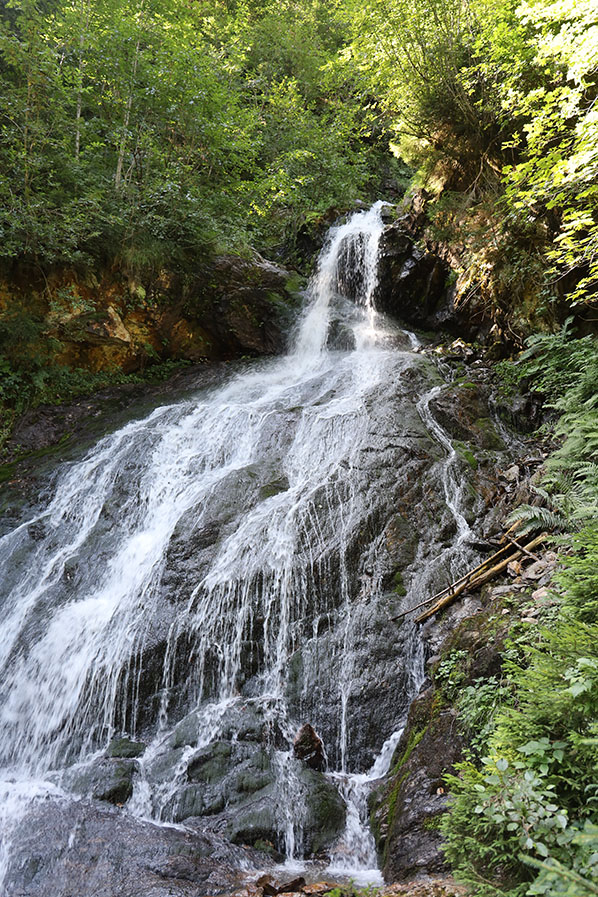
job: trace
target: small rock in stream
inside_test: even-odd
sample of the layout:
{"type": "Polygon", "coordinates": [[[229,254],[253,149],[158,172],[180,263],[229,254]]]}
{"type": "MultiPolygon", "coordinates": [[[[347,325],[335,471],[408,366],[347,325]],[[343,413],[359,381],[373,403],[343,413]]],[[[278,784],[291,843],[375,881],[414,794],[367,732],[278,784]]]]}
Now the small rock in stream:
{"type": "Polygon", "coordinates": [[[276,895],[295,893],[303,889],[306,883],[304,877],[299,877],[289,882],[277,886],[270,881],[266,881],[262,886],[262,892],[265,897],[276,897],[276,895]]]}
{"type": "Polygon", "coordinates": [[[307,766],[318,771],[324,771],[326,767],[326,756],[323,743],[313,727],[309,724],[304,724],[296,735],[294,740],[293,747],[296,757],[306,763],[307,766]]]}

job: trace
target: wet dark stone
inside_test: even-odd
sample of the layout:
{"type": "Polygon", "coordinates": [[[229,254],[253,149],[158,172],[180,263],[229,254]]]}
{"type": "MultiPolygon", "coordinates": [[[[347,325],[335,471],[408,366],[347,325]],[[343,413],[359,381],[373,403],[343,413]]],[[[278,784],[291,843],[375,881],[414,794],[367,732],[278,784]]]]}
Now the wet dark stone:
{"type": "MultiPolygon", "coordinates": [[[[253,783],[248,787],[242,780],[237,782],[237,792],[229,792],[228,802],[222,813],[207,820],[213,830],[223,834],[235,844],[259,847],[261,843],[277,846],[280,851],[285,851],[283,819],[288,812],[294,817],[299,807],[292,803],[293,797],[282,793],[281,785],[274,781],[252,792],[253,783]]],[[[336,787],[319,772],[303,767],[295,771],[305,806],[305,814],[302,820],[303,837],[301,848],[306,856],[318,855],[326,852],[344,829],[346,809],[336,787]]]]}
{"type": "Polygon", "coordinates": [[[400,220],[385,229],[380,246],[379,283],[377,294],[377,305],[382,310],[413,326],[425,329],[450,329],[454,315],[447,286],[448,266],[439,256],[420,247],[406,228],[405,223],[400,220]]]}
{"type": "Polygon", "coordinates": [[[65,772],[64,779],[64,784],[70,791],[99,800],[122,805],[131,797],[133,790],[133,782],[139,766],[134,759],[103,758],[95,761],[85,768],[74,768],[65,772]]]}
{"type": "Polygon", "coordinates": [[[303,877],[299,877],[278,886],[269,881],[265,881],[261,886],[264,897],[273,897],[280,894],[291,893],[299,891],[305,886],[306,881],[303,877]]]}
{"type": "Polygon", "coordinates": [[[487,390],[475,383],[466,381],[462,384],[450,385],[429,402],[436,421],[455,439],[465,441],[482,450],[501,451],[505,448],[502,438],[497,432],[496,427],[489,414],[487,390]]]}
{"type": "Polygon", "coordinates": [[[203,272],[193,284],[188,286],[184,309],[185,316],[191,320],[197,320],[206,329],[217,346],[220,357],[234,357],[244,354],[260,355],[278,354],[285,348],[286,336],[294,318],[296,301],[294,297],[293,279],[289,272],[255,253],[253,259],[245,259],[234,256],[221,256],[214,259],[207,278],[203,272]]]}
{"type": "Polygon", "coordinates": [[[321,739],[311,725],[305,724],[301,728],[295,737],[293,745],[295,756],[309,767],[318,770],[323,771],[326,766],[326,757],[324,747],[321,739]]]}
{"type": "Polygon", "coordinates": [[[122,759],[139,757],[145,750],[146,746],[144,743],[135,741],[127,737],[121,737],[113,740],[110,744],[106,752],[109,757],[122,759]]]}
{"type": "MultiPolygon", "coordinates": [[[[306,813],[303,823],[304,848],[307,854],[319,853],[328,849],[344,828],[345,806],[335,786],[319,771],[307,767],[287,754],[292,744],[285,738],[267,703],[240,700],[229,708],[220,722],[220,737],[207,746],[200,747],[189,756],[183,781],[166,813],[174,822],[182,822],[201,817],[202,823],[236,844],[253,845],[268,852],[285,849],[284,834],[286,813],[296,813],[292,796],[286,794],[277,766],[281,759],[286,764],[287,774],[294,778],[306,813]],[[282,748],[285,754],[276,756],[282,748]]],[[[151,784],[170,782],[176,768],[180,769],[183,752],[198,743],[203,733],[200,713],[194,712],[180,722],[159,754],[147,765],[146,774],[151,784]]]]}
{"type": "Polygon", "coordinates": [[[18,419],[7,448],[7,457],[36,452],[29,457],[24,457],[18,472],[39,471],[44,465],[44,456],[41,451],[55,447],[53,452],[46,457],[54,466],[61,457],[70,457],[74,448],[80,447],[123,424],[131,418],[131,407],[134,406],[138,417],[157,405],[173,401],[186,391],[212,387],[222,383],[229,373],[225,364],[194,365],[181,370],[165,381],[153,383],[125,384],[104,389],[71,402],[58,405],[41,405],[27,411],[18,419]]]}
{"type": "Polygon", "coordinates": [[[263,858],[231,845],[214,835],[179,830],[139,821],[118,810],[107,808],[88,802],[45,801],[36,805],[16,829],[6,882],[7,892],[13,897],[140,897],[200,897],[233,891],[238,884],[238,870],[249,862],[264,864],[263,858]]]}

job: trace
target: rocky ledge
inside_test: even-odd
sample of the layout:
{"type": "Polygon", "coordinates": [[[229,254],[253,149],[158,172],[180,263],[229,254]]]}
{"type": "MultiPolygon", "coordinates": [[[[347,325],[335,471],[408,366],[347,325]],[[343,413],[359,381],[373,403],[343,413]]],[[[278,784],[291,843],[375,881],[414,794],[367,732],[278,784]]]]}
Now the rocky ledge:
{"type": "Polygon", "coordinates": [[[12,835],[13,846],[5,884],[10,897],[115,897],[204,897],[232,891],[242,883],[241,869],[258,865],[251,852],[232,845],[217,836],[139,821],[117,809],[84,800],[77,802],[49,798],[38,803],[12,835]]]}

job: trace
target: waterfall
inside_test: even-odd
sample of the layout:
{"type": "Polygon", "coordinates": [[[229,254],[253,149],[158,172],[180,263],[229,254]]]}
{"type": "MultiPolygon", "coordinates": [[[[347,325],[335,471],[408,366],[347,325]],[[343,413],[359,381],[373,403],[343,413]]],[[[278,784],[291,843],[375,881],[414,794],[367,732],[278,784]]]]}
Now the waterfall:
{"type": "MultiPolygon", "coordinates": [[[[407,601],[418,601],[425,586],[416,570],[426,565],[428,581],[458,554],[467,532],[453,448],[428,408],[438,377],[431,364],[413,351],[417,339],[375,312],[382,202],[331,230],[286,357],[245,366],[223,385],[159,408],[104,438],[82,458],[64,465],[55,480],[52,499],[0,540],[3,634],[0,644],[0,777],[4,800],[4,866],[19,818],[39,795],[69,792],[67,771],[93,763],[115,736],[125,733],[146,742],[133,795],[125,811],[160,822],[184,820],[181,793],[190,783],[190,769],[211,743],[240,738],[230,720],[241,711],[256,713],[271,736],[272,773],[278,782],[277,823],[280,843],[290,861],[302,856],[305,818],[301,765],[291,751],[293,732],[307,718],[324,737],[332,771],[349,806],[347,830],[331,864],[352,871],[375,866],[374,844],[365,824],[365,797],[372,781],[386,771],[410,702],[423,680],[423,647],[412,623],[387,624],[389,523],[402,496],[429,474],[442,482],[442,514],[454,518],[458,537],[441,559],[433,539],[406,564],[407,601]],[[394,680],[381,697],[381,718],[373,721],[358,704],[358,693],[378,685],[365,680],[364,655],[379,650],[375,625],[392,626],[394,680]],[[177,759],[162,776],[156,772],[166,755],[177,759]]],[[[374,659],[382,671],[391,663],[388,653],[374,659]]]]}

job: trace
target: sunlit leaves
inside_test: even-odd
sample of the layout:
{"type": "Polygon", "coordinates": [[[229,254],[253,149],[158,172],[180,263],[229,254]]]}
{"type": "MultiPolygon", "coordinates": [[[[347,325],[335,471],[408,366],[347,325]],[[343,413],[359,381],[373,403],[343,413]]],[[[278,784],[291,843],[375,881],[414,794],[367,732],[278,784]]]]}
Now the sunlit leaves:
{"type": "Polygon", "coordinates": [[[345,44],[346,12],[341,2],[210,2],[190,4],[184,0],[60,0],[43,9],[30,0],[11,0],[12,17],[0,23],[0,113],[10,136],[0,149],[0,162],[8,177],[0,186],[2,208],[0,255],[52,264],[61,261],[102,264],[115,258],[134,268],[195,261],[213,244],[234,248],[253,241],[265,248],[295,231],[307,211],[351,201],[364,189],[372,172],[366,161],[372,116],[360,108],[362,97],[351,59],[339,52],[345,44]]]}

